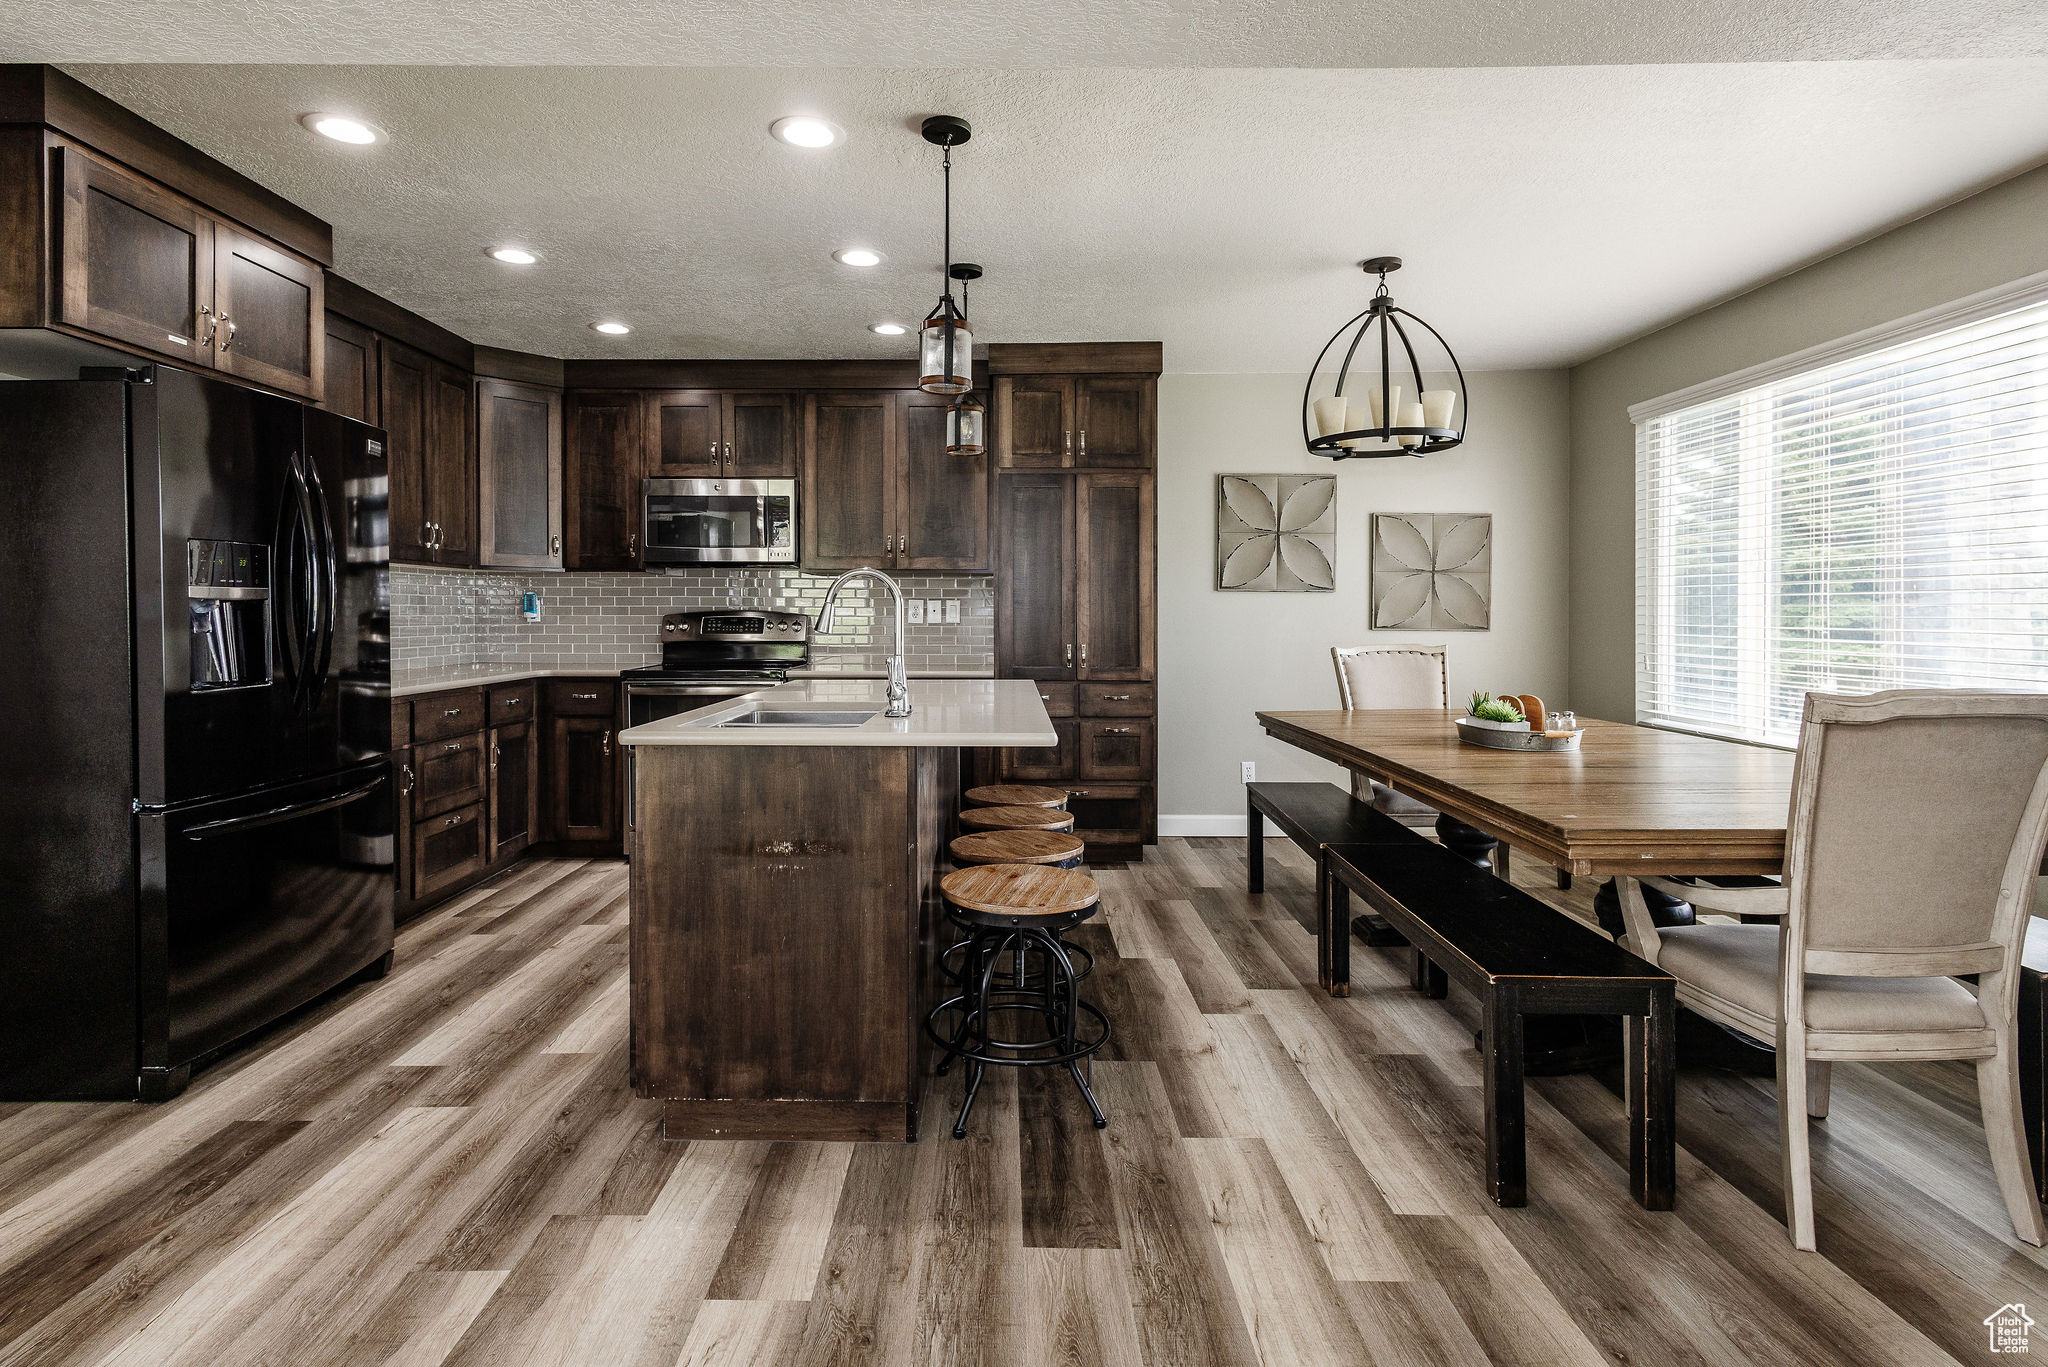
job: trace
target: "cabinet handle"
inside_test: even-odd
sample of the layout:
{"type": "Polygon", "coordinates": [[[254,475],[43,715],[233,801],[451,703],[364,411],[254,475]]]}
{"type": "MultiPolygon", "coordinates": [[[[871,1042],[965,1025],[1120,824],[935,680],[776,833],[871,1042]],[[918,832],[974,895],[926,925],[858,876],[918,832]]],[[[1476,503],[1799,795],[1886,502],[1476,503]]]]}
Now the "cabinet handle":
{"type": "Polygon", "coordinates": [[[724,444],[724,461],[727,468],[727,472],[730,473],[734,460],[732,443],[728,442],[724,444]]]}
{"type": "Polygon", "coordinates": [[[1074,662],[1074,645],[1070,642],[1065,644],[1065,665],[1072,666],[1074,662]]]}
{"type": "Polygon", "coordinates": [[[219,315],[219,323],[226,325],[228,335],[219,342],[219,349],[223,352],[228,351],[234,342],[237,328],[227,314],[223,313],[219,315]]]}
{"type": "Polygon", "coordinates": [[[1119,727],[1104,727],[1104,734],[1116,735],[1131,734],[1134,728],[1127,726],[1121,726],[1119,727]]]}
{"type": "Polygon", "coordinates": [[[612,734],[610,730],[606,730],[603,734],[602,743],[602,752],[603,756],[609,758],[612,754],[612,734]]]}
{"type": "Polygon", "coordinates": [[[1119,702],[1132,700],[1133,695],[1128,693],[1122,694],[1108,694],[1100,695],[1100,700],[1105,701],[1119,702]]]}
{"type": "Polygon", "coordinates": [[[1084,641],[1080,647],[1080,665],[1084,670],[1087,666],[1087,651],[1086,644],[1084,641]]]}
{"type": "Polygon", "coordinates": [[[562,554],[562,543],[560,534],[556,534],[550,538],[551,555],[558,557],[562,554]]]}
{"type": "Polygon", "coordinates": [[[709,443],[709,458],[712,464],[716,467],[720,462],[720,443],[715,440],[709,443]]]}
{"type": "Polygon", "coordinates": [[[1084,789],[1067,789],[1069,797],[1078,797],[1090,795],[1090,790],[1084,789]]]}
{"type": "Polygon", "coordinates": [[[459,751],[464,747],[461,742],[446,743],[445,750],[448,752],[455,752],[459,751]]]}
{"type": "Polygon", "coordinates": [[[1079,455],[1081,459],[1085,460],[1087,455],[1086,436],[1086,432],[1084,428],[1079,431],[1079,455]]]}
{"type": "Polygon", "coordinates": [[[409,794],[414,788],[414,773],[410,764],[402,764],[401,769],[400,789],[401,793],[409,794]]]}
{"type": "Polygon", "coordinates": [[[1040,694],[1041,700],[1047,702],[1053,701],[1051,695],[1047,694],[1040,694]]]}
{"type": "Polygon", "coordinates": [[[629,557],[637,557],[639,548],[637,532],[629,535],[628,553],[629,557]]]}
{"type": "Polygon", "coordinates": [[[444,827],[452,827],[461,824],[465,818],[458,816],[454,816],[446,819],[444,822],[444,827]]]}
{"type": "Polygon", "coordinates": [[[199,315],[205,322],[205,334],[202,340],[202,344],[210,348],[215,345],[217,327],[216,316],[210,306],[200,305],[199,315]]]}
{"type": "Polygon", "coordinates": [[[1064,432],[1064,444],[1065,454],[1071,458],[1074,452],[1073,432],[1069,430],[1064,432]]]}
{"type": "Polygon", "coordinates": [[[462,710],[459,708],[449,708],[444,711],[444,717],[452,718],[460,715],[462,710]]]}
{"type": "Polygon", "coordinates": [[[497,738],[494,733],[492,741],[489,765],[491,771],[495,773],[498,768],[499,756],[499,746],[497,738]]]}
{"type": "Polygon", "coordinates": [[[573,699],[588,701],[596,701],[600,695],[592,691],[591,693],[571,693],[573,699]]]}

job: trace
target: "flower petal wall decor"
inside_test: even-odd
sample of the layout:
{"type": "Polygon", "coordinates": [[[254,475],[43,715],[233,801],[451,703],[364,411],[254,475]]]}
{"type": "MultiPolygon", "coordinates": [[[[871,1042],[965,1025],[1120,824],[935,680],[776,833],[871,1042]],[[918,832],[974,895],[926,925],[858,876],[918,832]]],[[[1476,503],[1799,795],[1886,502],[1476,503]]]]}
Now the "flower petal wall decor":
{"type": "Polygon", "coordinates": [[[1217,586],[1221,591],[1310,592],[1333,590],[1336,520],[1334,476],[1224,475],[1219,476],[1217,507],[1217,586]]]}
{"type": "Polygon", "coordinates": [[[1490,514],[1381,514],[1373,515],[1370,598],[1371,626],[1376,629],[1455,630],[1490,630],[1492,540],[1490,514]]]}

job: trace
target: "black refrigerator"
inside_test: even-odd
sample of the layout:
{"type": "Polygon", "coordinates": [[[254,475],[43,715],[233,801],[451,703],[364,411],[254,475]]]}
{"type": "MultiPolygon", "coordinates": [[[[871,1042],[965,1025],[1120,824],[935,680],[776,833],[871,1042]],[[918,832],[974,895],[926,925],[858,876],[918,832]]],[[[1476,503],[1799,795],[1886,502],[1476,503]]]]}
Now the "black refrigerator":
{"type": "Polygon", "coordinates": [[[389,727],[388,478],[382,431],[297,403],[170,368],[83,372],[81,380],[0,382],[0,598],[9,610],[0,648],[0,1099],[170,1097],[183,1088],[193,1065],[344,982],[389,967],[396,885],[396,816],[389,727]]]}

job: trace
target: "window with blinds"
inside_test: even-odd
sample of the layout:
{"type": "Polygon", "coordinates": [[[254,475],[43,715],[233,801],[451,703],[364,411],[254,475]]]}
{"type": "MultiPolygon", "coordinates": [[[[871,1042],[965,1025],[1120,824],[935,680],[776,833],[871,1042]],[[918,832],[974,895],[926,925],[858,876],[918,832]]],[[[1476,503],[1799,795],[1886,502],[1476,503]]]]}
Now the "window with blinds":
{"type": "Polygon", "coordinates": [[[1662,413],[1638,416],[1637,712],[1640,721],[1772,744],[1794,745],[1806,692],[1861,693],[1904,686],[2048,690],[2048,299],[2030,302],[1662,413]]]}

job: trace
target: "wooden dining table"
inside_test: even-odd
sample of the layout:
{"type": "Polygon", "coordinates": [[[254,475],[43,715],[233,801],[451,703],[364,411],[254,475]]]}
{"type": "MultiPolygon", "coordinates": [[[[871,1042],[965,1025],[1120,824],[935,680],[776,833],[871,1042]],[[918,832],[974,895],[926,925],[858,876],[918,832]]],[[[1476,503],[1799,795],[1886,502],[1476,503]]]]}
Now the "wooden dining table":
{"type": "Polygon", "coordinates": [[[1795,756],[1791,752],[1633,725],[1583,718],[1584,735],[1574,751],[1531,752],[1488,749],[1460,740],[1451,710],[1358,709],[1257,713],[1267,735],[1387,785],[1494,837],[1513,849],[1574,875],[1769,875],[1782,870],[1795,756]]]}

